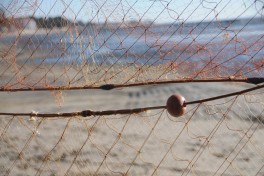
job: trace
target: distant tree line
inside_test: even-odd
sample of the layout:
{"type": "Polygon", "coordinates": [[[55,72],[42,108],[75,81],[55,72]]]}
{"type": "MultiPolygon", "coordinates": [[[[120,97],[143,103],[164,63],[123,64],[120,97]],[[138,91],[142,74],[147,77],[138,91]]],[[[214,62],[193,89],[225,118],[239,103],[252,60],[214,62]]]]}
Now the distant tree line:
{"type": "Polygon", "coordinates": [[[55,28],[60,28],[72,25],[77,26],[77,25],[79,26],[83,26],[86,25],[82,22],[81,21],[73,23],[73,22],[69,20],[62,17],[53,17],[45,18],[39,17],[41,18],[32,17],[35,21],[38,28],[52,28],[57,27],[55,28]]]}
{"type": "Polygon", "coordinates": [[[57,17],[51,18],[53,17],[45,18],[34,18],[33,16],[33,18],[35,21],[38,28],[52,28],[56,27],[59,28],[71,25],[72,23],[72,22],[61,17],[57,17]]]}

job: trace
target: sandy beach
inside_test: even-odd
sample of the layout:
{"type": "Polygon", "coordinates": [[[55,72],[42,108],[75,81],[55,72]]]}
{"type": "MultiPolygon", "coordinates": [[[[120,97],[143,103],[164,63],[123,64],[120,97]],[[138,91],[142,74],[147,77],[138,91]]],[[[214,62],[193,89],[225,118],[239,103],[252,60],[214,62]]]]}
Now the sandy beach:
{"type": "MultiPolygon", "coordinates": [[[[218,101],[209,102],[197,108],[197,105],[188,107],[188,111],[183,117],[177,118],[169,116],[166,110],[158,110],[150,111],[139,114],[106,116],[61,118],[49,119],[22,117],[15,117],[1,116],[0,130],[1,134],[0,169],[1,173],[18,176],[23,175],[123,175],[223,175],[260,175],[264,174],[262,170],[264,161],[262,135],[264,131],[262,118],[263,114],[263,104],[256,102],[263,101],[263,95],[259,94],[254,95],[239,96],[231,106],[234,97],[218,101]]],[[[107,91],[99,90],[66,91],[58,92],[26,92],[0,93],[1,99],[0,112],[37,112],[42,113],[49,112],[73,112],[87,109],[96,110],[104,110],[164,105],[171,94],[180,93],[188,100],[195,100],[209,97],[249,88],[250,85],[234,83],[214,83],[192,84],[176,84],[157,86],[146,86],[107,91]]]]}

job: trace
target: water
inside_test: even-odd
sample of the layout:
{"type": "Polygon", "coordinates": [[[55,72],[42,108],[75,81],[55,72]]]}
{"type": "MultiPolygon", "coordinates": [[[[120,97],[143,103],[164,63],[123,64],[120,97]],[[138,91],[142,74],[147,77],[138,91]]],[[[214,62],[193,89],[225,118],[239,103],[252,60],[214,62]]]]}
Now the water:
{"type": "MultiPolygon", "coordinates": [[[[25,46],[31,50],[38,49],[48,53],[44,57],[35,57],[30,59],[29,63],[38,64],[46,63],[47,64],[79,64],[83,63],[110,64],[131,64],[152,65],[163,64],[169,62],[198,62],[197,67],[201,67],[206,63],[210,61],[222,63],[222,66],[229,66],[238,62],[242,65],[253,58],[254,61],[261,60],[264,54],[263,46],[264,24],[251,24],[245,27],[239,24],[231,26],[227,30],[222,30],[215,26],[210,28],[206,27],[205,25],[181,28],[177,26],[161,25],[152,27],[146,31],[142,28],[132,29],[99,29],[96,31],[89,28],[78,36],[70,32],[52,33],[48,35],[44,34],[34,35],[23,35],[17,41],[17,45],[25,46]]],[[[0,41],[12,44],[17,38],[12,37],[2,37],[0,41]]]]}

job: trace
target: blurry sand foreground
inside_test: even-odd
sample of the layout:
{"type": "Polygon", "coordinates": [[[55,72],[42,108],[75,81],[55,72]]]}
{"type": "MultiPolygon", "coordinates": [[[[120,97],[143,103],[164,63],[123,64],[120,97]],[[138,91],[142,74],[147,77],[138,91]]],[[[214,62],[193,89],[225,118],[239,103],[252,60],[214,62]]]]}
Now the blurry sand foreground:
{"type": "MultiPolygon", "coordinates": [[[[207,103],[196,108],[197,105],[189,106],[185,116],[175,119],[167,114],[166,110],[156,110],[134,115],[120,115],[84,118],[80,117],[47,119],[24,117],[17,117],[1,116],[0,121],[0,173],[17,176],[22,175],[82,175],[140,175],[193,175],[236,175],[263,175],[264,151],[263,135],[264,131],[262,118],[263,114],[263,93],[244,96],[240,96],[234,101],[234,97],[207,103]]],[[[189,84],[174,84],[158,86],[146,86],[107,91],[99,90],[90,90],[42,92],[26,92],[0,93],[0,112],[66,112],[79,111],[87,109],[98,110],[105,110],[165,105],[167,98],[174,93],[181,93],[187,100],[195,100],[223,94],[251,87],[251,85],[239,83],[193,83],[189,84]]]]}

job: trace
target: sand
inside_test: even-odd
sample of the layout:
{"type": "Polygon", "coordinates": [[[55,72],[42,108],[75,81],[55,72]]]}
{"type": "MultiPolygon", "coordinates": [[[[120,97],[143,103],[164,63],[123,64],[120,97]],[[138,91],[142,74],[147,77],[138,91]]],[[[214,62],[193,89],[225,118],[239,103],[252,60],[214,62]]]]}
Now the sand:
{"type": "MultiPolygon", "coordinates": [[[[231,108],[234,99],[230,98],[211,102],[200,106],[195,110],[198,105],[188,106],[188,112],[180,118],[171,118],[165,110],[148,111],[140,114],[86,117],[81,117],[46,119],[38,118],[1,116],[0,131],[0,173],[18,176],[25,175],[118,175],[126,174],[131,175],[223,175],[263,175],[264,154],[262,136],[264,132],[262,117],[263,117],[263,94],[257,94],[253,96],[239,96],[231,108]]],[[[165,105],[167,98],[174,93],[181,93],[187,100],[195,100],[240,90],[251,87],[251,85],[234,83],[193,83],[189,84],[176,84],[157,86],[146,86],[107,91],[99,90],[88,90],[53,92],[26,92],[0,93],[1,104],[0,112],[73,112],[87,109],[96,110],[104,110],[165,105]]]]}

